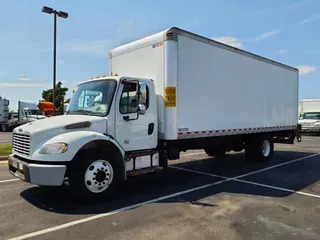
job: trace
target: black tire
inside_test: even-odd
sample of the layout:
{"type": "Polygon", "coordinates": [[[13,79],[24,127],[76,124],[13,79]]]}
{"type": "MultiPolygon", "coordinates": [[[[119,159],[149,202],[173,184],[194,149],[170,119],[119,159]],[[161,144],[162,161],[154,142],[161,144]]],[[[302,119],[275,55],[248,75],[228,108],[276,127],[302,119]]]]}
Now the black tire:
{"type": "Polygon", "coordinates": [[[267,136],[261,136],[259,137],[255,137],[246,142],[245,150],[246,158],[247,162],[252,163],[258,163],[267,162],[272,158],[274,151],[274,142],[273,142],[271,137],[267,136]]]}
{"type": "Polygon", "coordinates": [[[1,131],[3,132],[7,132],[8,131],[8,127],[4,124],[2,125],[1,126],[1,131]]]}
{"type": "Polygon", "coordinates": [[[160,150],[159,153],[159,166],[165,168],[169,167],[168,166],[168,161],[167,152],[164,150],[160,150]]]}
{"type": "Polygon", "coordinates": [[[124,180],[124,166],[120,159],[117,159],[116,154],[100,154],[96,152],[91,151],[89,152],[85,152],[77,155],[70,166],[70,170],[68,175],[69,179],[69,188],[70,188],[72,197],[76,200],[82,202],[91,202],[103,200],[110,198],[117,188],[124,180]],[[107,173],[106,169],[96,168],[97,169],[92,168],[93,164],[97,163],[97,160],[102,160],[107,162],[112,168],[112,172],[107,173]],[[96,180],[88,181],[85,184],[85,174],[87,170],[92,171],[96,178],[96,180]],[[100,186],[100,182],[102,189],[106,184],[108,186],[104,191],[100,192],[94,192],[89,190],[89,186],[96,187],[100,186]],[[109,185],[108,184],[104,183],[109,181],[109,179],[112,179],[109,185]],[[99,181],[96,177],[98,176],[100,177],[99,181]]]}
{"type": "Polygon", "coordinates": [[[216,158],[221,158],[225,157],[226,153],[226,149],[223,147],[218,147],[214,148],[208,148],[204,149],[204,150],[208,156],[212,156],[216,158]]]}

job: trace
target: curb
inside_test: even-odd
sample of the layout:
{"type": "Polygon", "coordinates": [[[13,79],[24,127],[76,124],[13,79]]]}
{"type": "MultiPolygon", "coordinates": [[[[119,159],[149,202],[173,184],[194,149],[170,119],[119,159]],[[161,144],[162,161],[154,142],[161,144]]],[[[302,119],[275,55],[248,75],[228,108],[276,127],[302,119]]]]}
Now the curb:
{"type": "Polygon", "coordinates": [[[0,165],[4,165],[8,164],[8,161],[0,161],[0,165]]]}
{"type": "Polygon", "coordinates": [[[8,158],[8,156],[0,156],[0,161],[3,160],[7,160],[8,158]]]}

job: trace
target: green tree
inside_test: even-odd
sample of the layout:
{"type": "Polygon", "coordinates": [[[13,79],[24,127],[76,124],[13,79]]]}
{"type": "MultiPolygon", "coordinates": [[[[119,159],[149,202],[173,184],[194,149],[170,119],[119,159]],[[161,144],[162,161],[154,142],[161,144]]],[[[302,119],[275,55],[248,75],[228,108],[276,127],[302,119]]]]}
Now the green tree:
{"type": "MultiPolygon", "coordinates": [[[[68,90],[68,88],[62,87],[62,83],[60,81],[56,84],[55,95],[55,107],[60,109],[64,101],[65,96],[68,90]]],[[[42,97],[44,101],[54,102],[53,101],[53,89],[51,88],[52,89],[44,90],[42,93],[42,97]]]]}

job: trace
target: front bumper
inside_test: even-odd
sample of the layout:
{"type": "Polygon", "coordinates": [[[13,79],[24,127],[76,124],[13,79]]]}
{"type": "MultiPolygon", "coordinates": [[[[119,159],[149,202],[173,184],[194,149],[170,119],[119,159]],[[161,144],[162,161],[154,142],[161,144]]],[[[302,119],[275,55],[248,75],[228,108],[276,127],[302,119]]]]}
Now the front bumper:
{"type": "Polygon", "coordinates": [[[66,165],[50,165],[42,164],[28,163],[16,158],[11,154],[8,159],[9,172],[16,177],[26,182],[33,184],[45,186],[61,186],[64,180],[66,169],[66,165]]]}
{"type": "Polygon", "coordinates": [[[301,131],[305,133],[316,133],[320,132],[320,127],[302,127],[301,131]]]}

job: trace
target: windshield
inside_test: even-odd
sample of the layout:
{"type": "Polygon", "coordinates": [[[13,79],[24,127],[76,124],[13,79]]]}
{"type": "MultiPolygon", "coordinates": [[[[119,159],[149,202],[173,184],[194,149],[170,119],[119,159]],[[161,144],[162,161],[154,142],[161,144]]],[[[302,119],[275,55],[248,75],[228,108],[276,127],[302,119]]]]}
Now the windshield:
{"type": "Polygon", "coordinates": [[[320,120],[320,112],[310,112],[308,113],[302,113],[300,114],[300,118],[301,120],[304,119],[316,120],[320,120]]]}
{"type": "Polygon", "coordinates": [[[28,115],[40,115],[40,111],[36,109],[28,109],[27,112],[28,110],[28,115]]]}
{"type": "Polygon", "coordinates": [[[102,80],[97,81],[87,82],[78,86],[75,90],[70,101],[66,114],[78,114],[85,115],[104,116],[108,115],[111,106],[112,100],[116,87],[117,81],[112,79],[102,80]]]}

